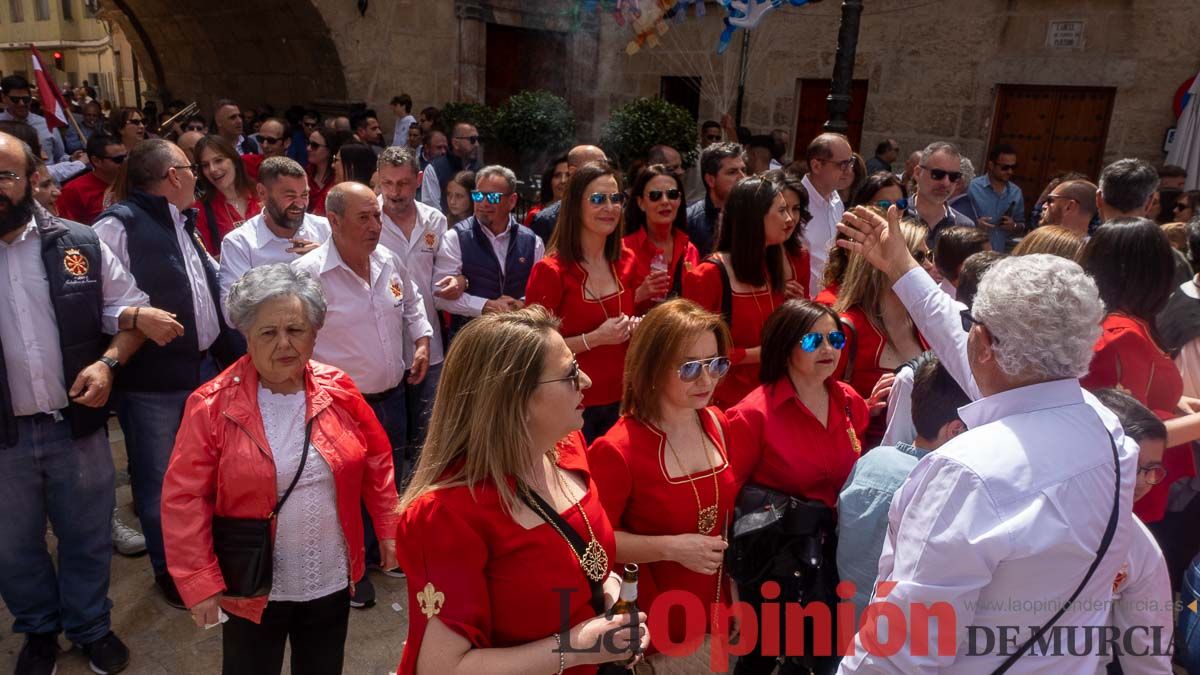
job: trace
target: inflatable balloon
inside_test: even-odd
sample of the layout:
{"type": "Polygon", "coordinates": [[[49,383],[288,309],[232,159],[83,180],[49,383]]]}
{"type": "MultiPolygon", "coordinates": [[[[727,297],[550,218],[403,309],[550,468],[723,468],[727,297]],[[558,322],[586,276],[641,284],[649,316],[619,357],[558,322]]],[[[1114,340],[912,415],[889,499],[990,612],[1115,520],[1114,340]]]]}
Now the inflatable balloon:
{"type": "Polygon", "coordinates": [[[629,56],[635,54],[644,46],[655,47],[659,44],[658,37],[665,33],[670,27],[665,20],[668,14],[675,6],[678,0],[648,0],[648,6],[640,8],[639,15],[631,21],[635,36],[627,45],[626,52],[629,56]]]}
{"type": "Polygon", "coordinates": [[[734,34],[738,29],[749,30],[755,29],[767,15],[787,2],[792,6],[798,6],[806,4],[809,0],[719,0],[728,12],[728,16],[724,19],[725,27],[719,39],[717,54],[723,54],[728,47],[734,34]]]}

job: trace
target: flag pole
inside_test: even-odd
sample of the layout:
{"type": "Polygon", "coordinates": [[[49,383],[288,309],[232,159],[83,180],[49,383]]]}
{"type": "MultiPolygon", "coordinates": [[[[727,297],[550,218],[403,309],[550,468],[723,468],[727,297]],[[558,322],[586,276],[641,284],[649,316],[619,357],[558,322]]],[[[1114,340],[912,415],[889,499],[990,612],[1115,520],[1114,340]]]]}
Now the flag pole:
{"type": "Polygon", "coordinates": [[[64,110],[65,113],[69,121],[75,130],[79,138],[85,152],[86,153],[88,138],[84,136],[80,126],[70,109],[69,104],[64,110]]]}
{"type": "Polygon", "coordinates": [[[86,152],[87,139],[84,135],[78,123],[71,112],[70,106],[62,96],[57,83],[56,79],[52,77],[34,44],[30,42],[30,47],[33,58],[36,59],[38,67],[49,86],[55,90],[51,92],[39,92],[43,99],[43,107],[45,104],[44,99],[48,96],[57,98],[61,102],[64,113],[77,134],[86,152]]]}

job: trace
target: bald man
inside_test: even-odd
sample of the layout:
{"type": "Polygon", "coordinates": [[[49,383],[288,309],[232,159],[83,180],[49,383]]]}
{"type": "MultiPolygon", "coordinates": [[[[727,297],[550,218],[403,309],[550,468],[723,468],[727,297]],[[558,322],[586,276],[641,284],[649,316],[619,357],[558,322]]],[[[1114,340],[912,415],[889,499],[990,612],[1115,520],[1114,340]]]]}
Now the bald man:
{"type": "Polygon", "coordinates": [[[188,131],[179,136],[176,144],[183,150],[187,157],[189,162],[195,163],[194,149],[199,140],[204,137],[204,134],[196,131],[188,131]]]}
{"type": "MultiPolygon", "coordinates": [[[[567,164],[568,178],[573,177],[578,168],[592,162],[604,162],[609,161],[602,149],[593,145],[580,145],[572,148],[567,154],[567,164]]],[[[554,202],[537,213],[532,221],[531,228],[543,241],[548,243],[553,232],[557,220],[560,207],[560,202],[554,202]]]]}

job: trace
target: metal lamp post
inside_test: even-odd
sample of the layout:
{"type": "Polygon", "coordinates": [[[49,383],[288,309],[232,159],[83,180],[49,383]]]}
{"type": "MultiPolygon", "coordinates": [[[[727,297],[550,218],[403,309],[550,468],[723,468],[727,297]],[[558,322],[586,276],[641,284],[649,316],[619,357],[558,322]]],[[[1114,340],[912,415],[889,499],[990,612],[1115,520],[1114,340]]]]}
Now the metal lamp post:
{"type": "Polygon", "coordinates": [[[842,14],[830,92],[827,102],[829,117],[823,128],[827,131],[845,134],[848,128],[848,113],[852,105],[851,89],[861,14],[863,9],[863,0],[842,0],[842,14]]]}

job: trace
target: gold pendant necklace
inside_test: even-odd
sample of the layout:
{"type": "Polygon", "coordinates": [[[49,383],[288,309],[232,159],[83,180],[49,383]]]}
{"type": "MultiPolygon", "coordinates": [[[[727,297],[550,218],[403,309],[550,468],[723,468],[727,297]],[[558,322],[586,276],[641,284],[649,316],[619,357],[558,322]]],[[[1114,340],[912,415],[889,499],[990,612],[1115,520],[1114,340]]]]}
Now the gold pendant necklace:
{"type": "Polygon", "coordinates": [[[553,528],[568,544],[569,548],[575,556],[582,570],[590,581],[599,582],[605,578],[609,569],[609,560],[606,552],[595,536],[589,519],[581,505],[581,500],[576,500],[564,480],[558,467],[554,465],[553,469],[561,491],[568,500],[572,501],[581,516],[589,534],[589,540],[585,547],[582,556],[576,551],[570,540],[549,515],[543,511],[537,501],[532,499],[528,500],[543,519],[550,524],[553,528]]]}
{"type": "MultiPolygon", "coordinates": [[[[716,525],[718,514],[720,498],[719,491],[719,481],[716,475],[716,471],[712,464],[708,451],[707,440],[702,425],[700,425],[700,434],[702,450],[707,464],[713,478],[714,486],[714,503],[707,507],[703,506],[695,480],[690,473],[687,473],[679,455],[671,442],[669,434],[664,431],[666,442],[681,470],[685,471],[685,475],[694,493],[698,509],[697,524],[699,534],[709,534],[716,525]]],[[[697,417],[697,425],[699,421],[697,417]]]]}

